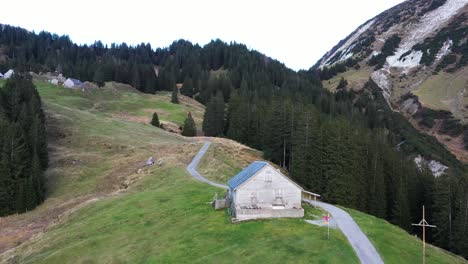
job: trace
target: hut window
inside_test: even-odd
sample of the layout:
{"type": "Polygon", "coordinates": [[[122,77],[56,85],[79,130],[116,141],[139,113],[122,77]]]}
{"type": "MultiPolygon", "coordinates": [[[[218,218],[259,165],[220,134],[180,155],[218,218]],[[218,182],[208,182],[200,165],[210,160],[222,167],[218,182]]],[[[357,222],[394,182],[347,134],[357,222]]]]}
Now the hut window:
{"type": "Polygon", "coordinates": [[[275,200],[273,204],[274,206],[277,205],[284,205],[283,196],[283,190],[281,189],[275,189],[275,200]]]}
{"type": "Polygon", "coordinates": [[[272,175],[270,170],[268,170],[267,172],[266,170],[265,178],[265,182],[267,183],[271,183],[272,181],[272,175]]]}

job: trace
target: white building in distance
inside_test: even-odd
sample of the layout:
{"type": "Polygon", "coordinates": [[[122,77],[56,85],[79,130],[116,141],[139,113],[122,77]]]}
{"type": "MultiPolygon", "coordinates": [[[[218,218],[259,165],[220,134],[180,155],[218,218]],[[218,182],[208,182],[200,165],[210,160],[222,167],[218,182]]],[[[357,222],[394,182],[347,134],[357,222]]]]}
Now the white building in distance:
{"type": "Polygon", "coordinates": [[[70,78],[68,78],[63,84],[64,87],[69,88],[80,88],[83,84],[82,82],[76,79],[70,78]]]}
{"type": "Polygon", "coordinates": [[[14,70],[13,69],[9,69],[3,76],[3,80],[4,78],[5,80],[10,78],[14,73],[14,70]]]}

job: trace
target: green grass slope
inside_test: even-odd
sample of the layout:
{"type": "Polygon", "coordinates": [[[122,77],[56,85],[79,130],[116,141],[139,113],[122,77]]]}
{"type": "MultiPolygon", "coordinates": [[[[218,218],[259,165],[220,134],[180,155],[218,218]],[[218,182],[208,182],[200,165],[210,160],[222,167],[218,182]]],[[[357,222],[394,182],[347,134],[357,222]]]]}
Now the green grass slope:
{"type": "Polygon", "coordinates": [[[128,85],[111,82],[106,83],[103,88],[95,89],[88,89],[84,91],[72,89],[66,89],[61,86],[57,86],[41,82],[36,82],[40,91],[41,97],[45,100],[82,110],[86,110],[92,113],[105,115],[116,119],[144,123],[149,123],[151,119],[153,112],[157,112],[161,121],[165,121],[174,123],[182,126],[188,112],[191,112],[199,128],[201,125],[204,112],[204,108],[194,100],[189,100],[186,96],[181,96],[181,104],[174,104],[170,102],[171,92],[159,92],[155,95],[145,94],[134,89],[128,85]]]}
{"type": "MultiPolygon", "coordinates": [[[[409,234],[404,230],[396,226],[391,224],[385,220],[368,215],[355,210],[344,208],[353,218],[376,248],[386,264],[412,263],[418,263],[422,262],[422,241],[418,238],[409,234]]],[[[468,263],[466,260],[449,252],[433,246],[426,244],[426,249],[427,263],[439,264],[448,263],[468,263]]]]}
{"type": "MultiPolygon", "coordinates": [[[[69,90],[44,83],[36,83],[38,90],[41,95],[47,118],[47,128],[49,147],[50,164],[46,173],[47,179],[48,199],[33,211],[24,214],[7,216],[0,220],[0,253],[20,244],[36,234],[41,232],[51,224],[59,221],[63,216],[89,202],[124,190],[148,174],[148,170],[143,169],[141,173],[137,173],[144,165],[147,158],[152,156],[158,159],[163,159],[164,164],[170,164],[195,152],[198,148],[182,137],[164,131],[147,124],[114,118],[109,112],[101,112],[92,107],[93,103],[98,101],[98,97],[105,99],[105,90],[100,94],[85,94],[81,91],[69,90]]],[[[150,100],[157,100],[159,96],[148,96],[150,100]]]]}
{"type": "Polygon", "coordinates": [[[332,230],[330,241],[326,240],[326,229],[307,224],[301,219],[284,219],[231,224],[225,211],[214,211],[207,203],[218,189],[191,179],[184,169],[177,166],[157,171],[148,177],[138,186],[125,195],[98,202],[84,208],[74,214],[69,220],[45,233],[26,246],[22,247],[16,260],[22,263],[200,263],[231,263],[235,262],[252,263],[358,263],[357,258],[344,237],[338,230],[332,230]]]}

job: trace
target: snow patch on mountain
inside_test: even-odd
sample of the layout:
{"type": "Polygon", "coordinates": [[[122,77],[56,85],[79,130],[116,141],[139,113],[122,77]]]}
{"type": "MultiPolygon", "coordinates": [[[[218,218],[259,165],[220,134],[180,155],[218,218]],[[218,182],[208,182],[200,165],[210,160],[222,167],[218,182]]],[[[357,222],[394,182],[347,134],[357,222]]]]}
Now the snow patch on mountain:
{"type": "Polygon", "coordinates": [[[421,51],[410,51],[412,52],[403,57],[404,53],[398,54],[401,52],[397,52],[394,56],[387,57],[386,62],[387,62],[389,67],[394,67],[403,68],[402,74],[403,73],[408,73],[408,70],[415,67],[419,66],[419,64],[423,54],[421,51]]]}
{"type": "Polygon", "coordinates": [[[432,174],[436,177],[438,177],[446,173],[446,169],[447,171],[448,167],[437,161],[433,160],[428,161],[420,155],[419,155],[414,158],[414,161],[417,166],[421,171],[424,166],[426,166],[430,169],[432,174]]]}
{"type": "Polygon", "coordinates": [[[337,62],[339,61],[346,60],[346,59],[351,57],[353,54],[349,52],[352,48],[353,47],[350,47],[359,37],[362,33],[366,31],[374,22],[374,20],[371,20],[365,24],[354,33],[347,41],[331,54],[329,56],[327,53],[326,59],[320,63],[320,68],[323,68],[324,66],[328,66],[336,62],[331,63],[330,60],[332,58],[339,52],[342,52],[342,54],[337,62]]]}
{"type": "Polygon", "coordinates": [[[453,41],[449,39],[446,41],[445,41],[442,47],[436,55],[436,61],[438,61],[447,54],[451,51],[451,48],[453,44],[453,41]]]}

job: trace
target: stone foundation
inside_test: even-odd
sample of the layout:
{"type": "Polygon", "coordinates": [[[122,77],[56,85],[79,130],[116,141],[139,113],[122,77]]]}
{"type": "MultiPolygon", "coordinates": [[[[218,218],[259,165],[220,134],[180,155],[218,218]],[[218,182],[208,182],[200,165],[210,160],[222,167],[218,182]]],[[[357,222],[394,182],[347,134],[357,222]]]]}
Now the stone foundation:
{"type": "Polygon", "coordinates": [[[234,221],[241,221],[257,219],[276,218],[299,218],[304,216],[304,211],[302,208],[292,209],[246,209],[236,208],[234,221]]]}

